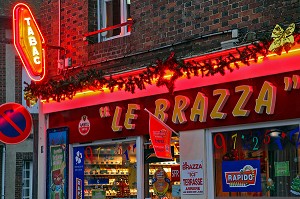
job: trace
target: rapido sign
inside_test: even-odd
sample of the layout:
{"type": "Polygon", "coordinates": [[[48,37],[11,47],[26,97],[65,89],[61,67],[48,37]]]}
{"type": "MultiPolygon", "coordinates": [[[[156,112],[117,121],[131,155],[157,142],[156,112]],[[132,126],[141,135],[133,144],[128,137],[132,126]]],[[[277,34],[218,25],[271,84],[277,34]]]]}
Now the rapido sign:
{"type": "Polygon", "coordinates": [[[14,39],[14,43],[15,47],[26,70],[30,78],[34,81],[39,81],[43,79],[45,75],[45,50],[43,46],[45,42],[40,30],[32,13],[30,9],[27,5],[22,3],[15,4],[13,11],[13,21],[14,39]]]}

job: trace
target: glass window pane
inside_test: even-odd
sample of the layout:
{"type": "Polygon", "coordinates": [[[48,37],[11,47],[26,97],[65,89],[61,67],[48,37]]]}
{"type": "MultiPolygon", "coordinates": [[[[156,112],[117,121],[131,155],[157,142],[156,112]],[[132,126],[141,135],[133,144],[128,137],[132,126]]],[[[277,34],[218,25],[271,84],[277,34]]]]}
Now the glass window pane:
{"type": "Polygon", "coordinates": [[[32,162],[30,161],[25,161],[23,162],[23,166],[22,187],[22,198],[25,199],[30,198],[32,197],[31,193],[32,186],[31,188],[32,174],[33,170],[32,169],[32,162]]]}
{"type": "MultiPolygon", "coordinates": [[[[128,5],[128,2],[124,0],[100,0],[101,10],[101,27],[104,28],[112,27],[112,26],[120,24],[127,21],[127,19],[130,15],[129,11],[130,1],[128,5]]],[[[122,32],[121,29],[125,29],[127,27],[120,27],[107,31],[100,34],[104,39],[124,34],[126,32],[122,32]]],[[[129,32],[128,29],[127,32],[129,32]]]]}
{"type": "Polygon", "coordinates": [[[25,180],[23,186],[28,187],[30,186],[30,180],[28,179],[29,180],[25,180]]]}
{"type": "Polygon", "coordinates": [[[251,129],[226,132],[213,133],[214,158],[215,192],[216,197],[257,197],[264,196],[271,197],[296,197],[300,192],[300,188],[296,186],[299,180],[300,162],[300,147],[298,146],[299,138],[299,129],[298,125],[292,125],[288,126],[281,126],[269,128],[251,129]],[[223,169],[219,169],[221,165],[223,169]]]}
{"type": "Polygon", "coordinates": [[[85,147],[86,154],[84,162],[84,193],[85,197],[91,196],[97,192],[102,191],[107,197],[112,198],[136,198],[136,179],[137,181],[136,172],[136,157],[135,142],[120,142],[118,143],[102,145],[92,145],[85,147]]]}

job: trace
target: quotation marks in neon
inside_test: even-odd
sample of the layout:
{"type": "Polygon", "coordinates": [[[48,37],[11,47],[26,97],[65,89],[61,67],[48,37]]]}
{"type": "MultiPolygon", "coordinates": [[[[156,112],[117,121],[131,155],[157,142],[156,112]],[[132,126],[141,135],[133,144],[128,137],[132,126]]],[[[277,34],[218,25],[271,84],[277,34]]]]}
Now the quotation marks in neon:
{"type": "Polygon", "coordinates": [[[284,77],[284,85],[285,83],[284,90],[287,91],[291,91],[292,89],[296,89],[295,90],[300,88],[300,76],[298,75],[294,75],[291,77],[284,77]]]}

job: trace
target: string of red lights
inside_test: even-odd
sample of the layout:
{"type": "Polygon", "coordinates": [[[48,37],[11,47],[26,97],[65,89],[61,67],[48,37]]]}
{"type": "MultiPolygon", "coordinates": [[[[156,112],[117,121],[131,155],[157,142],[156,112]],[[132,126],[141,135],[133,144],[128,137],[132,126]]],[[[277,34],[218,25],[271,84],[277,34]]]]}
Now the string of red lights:
{"type": "MultiPolygon", "coordinates": [[[[265,57],[270,53],[269,48],[272,43],[272,38],[258,42],[254,42],[247,46],[236,48],[234,53],[230,52],[225,56],[220,56],[214,59],[208,59],[198,60],[189,59],[188,61],[177,59],[173,51],[168,58],[164,60],[159,59],[154,63],[146,67],[145,69],[135,76],[131,75],[129,76],[124,73],[124,76],[114,77],[111,74],[108,79],[107,76],[101,69],[92,68],[87,70],[83,70],[75,76],[71,76],[67,78],[59,80],[55,80],[51,79],[47,81],[25,83],[26,85],[24,97],[27,102],[28,100],[28,105],[36,103],[39,98],[46,101],[52,100],[58,102],[62,100],[71,99],[79,92],[88,90],[97,91],[102,91],[108,88],[112,93],[116,89],[120,90],[123,89],[128,92],[135,93],[135,89],[146,90],[146,85],[150,85],[155,83],[157,87],[166,86],[171,94],[172,92],[173,94],[175,81],[180,78],[190,78],[193,76],[212,76],[216,74],[225,75],[225,71],[227,70],[231,72],[240,67],[246,65],[246,66],[250,65],[250,62],[257,62],[259,56],[265,57]]],[[[286,44],[280,45],[272,51],[279,55],[280,55],[284,49],[287,53],[295,43],[300,43],[300,34],[294,34],[294,44],[286,44]]],[[[277,39],[275,38],[273,42],[277,39]]]]}

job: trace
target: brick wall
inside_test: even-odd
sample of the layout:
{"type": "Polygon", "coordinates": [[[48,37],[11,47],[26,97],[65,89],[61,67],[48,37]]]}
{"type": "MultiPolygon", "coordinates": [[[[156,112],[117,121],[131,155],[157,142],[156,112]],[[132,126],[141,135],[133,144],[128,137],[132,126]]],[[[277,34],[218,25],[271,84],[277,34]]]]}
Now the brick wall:
{"type": "Polygon", "coordinates": [[[39,9],[40,4],[42,0],[21,0],[23,1],[17,0],[1,0],[0,3],[0,16],[12,16],[12,11],[15,4],[20,2],[28,4],[31,8],[34,13],[37,13],[39,9]]]}
{"type": "Polygon", "coordinates": [[[15,88],[16,86],[15,91],[15,102],[21,104],[22,104],[22,98],[23,100],[22,91],[22,83],[23,85],[22,78],[22,68],[23,66],[19,58],[17,57],[16,56],[15,67],[15,88]]]}
{"type": "MultiPolygon", "coordinates": [[[[8,43],[6,39],[5,33],[5,29],[7,29],[7,25],[6,20],[2,20],[1,24],[4,24],[0,26],[0,104],[1,104],[5,103],[6,99],[6,68],[5,64],[6,54],[6,44],[8,43]]],[[[1,17],[0,19],[1,21],[1,17]]]]}
{"type": "MultiPolygon", "coordinates": [[[[112,70],[126,70],[129,68],[139,67],[153,61],[156,57],[160,57],[168,54],[171,50],[176,52],[177,55],[183,57],[194,54],[200,54],[216,48],[220,48],[220,42],[231,38],[231,33],[205,38],[198,38],[202,36],[220,32],[237,28],[240,34],[240,41],[247,32],[252,31],[258,32],[264,30],[272,30],[276,23],[287,25],[293,22],[298,22],[300,18],[300,0],[267,0],[263,1],[259,0],[194,0],[190,1],[178,0],[131,0],[131,15],[134,20],[132,31],[130,36],[94,44],[88,44],[83,41],[83,34],[95,30],[96,11],[95,0],[76,1],[74,0],[62,0],[61,7],[61,46],[66,48],[66,56],[72,58],[73,62],[73,66],[90,67],[115,68],[112,70]],[[139,55],[132,56],[130,55],[140,53],[139,55]]],[[[49,43],[54,44],[58,42],[58,1],[44,1],[41,9],[42,29],[49,43]]],[[[49,50],[48,58],[48,64],[49,68],[48,74],[53,77],[57,75],[57,50],[49,50]]]]}

